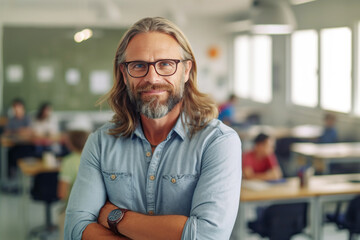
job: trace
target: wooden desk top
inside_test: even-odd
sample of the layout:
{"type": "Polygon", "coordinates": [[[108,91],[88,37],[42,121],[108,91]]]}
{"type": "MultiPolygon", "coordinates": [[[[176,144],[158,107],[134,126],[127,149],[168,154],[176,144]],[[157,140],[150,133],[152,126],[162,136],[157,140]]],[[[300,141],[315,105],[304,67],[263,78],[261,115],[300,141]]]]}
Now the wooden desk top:
{"type": "Polygon", "coordinates": [[[6,126],[6,125],[8,121],[7,117],[1,116],[0,117],[0,127],[2,127],[6,126]]]}
{"type": "Polygon", "coordinates": [[[337,175],[332,175],[314,176],[310,181],[310,185],[308,190],[312,192],[318,196],[325,195],[329,195],[352,194],[360,194],[360,174],[335,174],[337,175]]]}
{"type": "Polygon", "coordinates": [[[26,137],[13,135],[1,135],[1,146],[6,147],[11,147],[17,144],[26,143],[32,142],[30,140],[30,137],[26,137]]]}
{"type": "Polygon", "coordinates": [[[291,151],[299,154],[316,158],[321,158],[325,159],[334,158],[341,158],[360,157],[360,142],[352,142],[350,143],[337,143],[327,144],[305,143],[294,143],[291,147],[291,151]]]}
{"type": "Polygon", "coordinates": [[[20,159],[17,163],[22,173],[27,176],[33,176],[40,173],[47,172],[57,172],[61,169],[58,167],[49,167],[45,165],[41,159],[37,159],[31,158],[33,159],[20,159]]]}
{"type": "Polygon", "coordinates": [[[263,189],[255,190],[251,188],[246,188],[247,180],[243,180],[241,191],[241,195],[240,199],[245,202],[252,201],[264,201],[268,200],[291,199],[295,199],[297,198],[313,196],[313,193],[309,192],[306,188],[300,188],[300,184],[299,179],[295,178],[287,178],[285,183],[269,184],[265,184],[268,186],[263,189]]]}
{"type": "Polygon", "coordinates": [[[283,183],[272,184],[268,184],[268,187],[261,190],[254,190],[246,187],[247,180],[243,180],[243,185],[241,191],[241,202],[261,201],[302,198],[319,196],[326,195],[351,194],[360,194],[360,174],[343,174],[341,175],[329,175],[315,176],[311,177],[310,182],[308,187],[300,188],[299,178],[289,178],[283,183]],[[359,182],[349,182],[353,180],[359,182]]]}
{"type": "Polygon", "coordinates": [[[40,146],[48,146],[52,144],[53,143],[57,142],[61,143],[63,141],[63,137],[60,135],[53,136],[49,137],[36,137],[29,135],[21,136],[23,135],[1,135],[1,145],[4,147],[11,147],[18,144],[32,144],[40,146]]]}

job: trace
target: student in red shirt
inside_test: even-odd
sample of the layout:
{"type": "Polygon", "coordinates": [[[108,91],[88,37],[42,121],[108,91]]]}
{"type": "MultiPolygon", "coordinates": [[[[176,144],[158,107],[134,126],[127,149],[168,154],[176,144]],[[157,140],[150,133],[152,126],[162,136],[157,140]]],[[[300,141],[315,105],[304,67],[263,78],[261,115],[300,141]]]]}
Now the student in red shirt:
{"type": "Polygon", "coordinates": [[[243,160],[242,164],[243,170],[243,175],[244,179],[249,179],[272,180],[276,180],[282,178],[282,172],[276,157],[274,153],[274,140],[264,133],[260,133],[254,140],[254,146],[252,150],[247,152],[243,154],[243,160]]]}

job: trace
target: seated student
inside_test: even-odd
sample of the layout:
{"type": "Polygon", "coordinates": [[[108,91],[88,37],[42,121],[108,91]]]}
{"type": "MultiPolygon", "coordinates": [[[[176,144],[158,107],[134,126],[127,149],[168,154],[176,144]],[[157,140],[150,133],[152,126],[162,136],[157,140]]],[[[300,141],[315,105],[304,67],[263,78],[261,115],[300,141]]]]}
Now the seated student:
{"type": "Polygon", "coordinates": [[[10,136],[16,144],[8,149],[8,175],[10,179],[14,178],[16,176],[17,164],[17,159],[25,157],[32,156],[33,152],[33,146],[28,141],[32,135],[32,131],[30,127],[31,123],[30,117],[26,113],[24,102],[19,98],[17,98],[12,101],[11,115],[7,124],[4,131],[4,136],[10,136]]]}
{"type": "Polygon", "coordinates": [[[44,101],[40,106],[33,121],[31,126],[33,131],[33,142],[35,145],[36,153],[34,154],[38,157],[42,156],[43,152],[47,151],[51,151],[57,154],[60,150],[60,145],[58,140],[60,140],[59,129],[59,125],[57,119],[52,116],[52,108],[50,103],[44,101]]]}
{"type": "Polygon", "coordinates": [[[52,115],[52,108],[50,103],[46,102],[42,103],[38,110],[34,120],[32,123],[32,128],[34,132],[35,137],[54,137],[59,134],[59,130],[58,121],[52,115]]]}
{"type": "Polygon", "coordinates": [[[84,130],[69,130],[65,135],[65,142],[68,148],[70,149],[71,153],[65,157],[63,159],[61,163],[61,168],[59,176],[58,189],[58,196],[64,203],[64,207],[59,217],[60,239],[64,239],[64,229],[65,211],[68,199],[72,186],[75,181],[79,167],[81,154],[83,148],[87,139],[89,132],[84,130]]]}
{"type": "Polygon", "coordinates": [[[26,114],[26,111],[24,103],[22,99],[18,98],[17,98],[12,101],[11,114],[11,116],[9,116],[9,120],[5,128],[4,134],[7,135],[20,135],[26,137],[27,135],[31,135],[31,128],[30,130],[31,121],[30,117],[26,114]]]}
{"type": "Polygon", "coordinates": [[[336,116],[334,114],[330,113],[326,113],[324,117],[324,129],[322,135],[319,137],[317,142],[320,143],[334,143],[338,142],[338,136],[337,131],[335,127],[336,120],[336,116]]]}
{"type": "Polygon", "coordinates": [[[218,119],[222,121],[226,124],[230,126],[231,125],[235,122],[235,110],[236,96],[233,94],[231,94],[226,102],[220,105],[219,108],[219,114],[218,119]]]}
{"type": "Polygon", "coordinates": [[[282,178],[282,172],[276,157],[274,153],[274,140],[264,133],[260,133],[254,140],[254,145],[253,149],[243,154],[242,164],[243,168],[243,175],[244,179],[249,179],[272,180],[276,180],[282,178]]]}

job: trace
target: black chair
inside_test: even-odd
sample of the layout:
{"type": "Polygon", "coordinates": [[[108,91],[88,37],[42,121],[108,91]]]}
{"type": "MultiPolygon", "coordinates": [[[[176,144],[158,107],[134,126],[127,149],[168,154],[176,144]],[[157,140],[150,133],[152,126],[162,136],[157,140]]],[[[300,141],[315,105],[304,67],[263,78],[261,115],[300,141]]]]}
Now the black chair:
{"type": "Polygon", "coordinates": [[[346,210],[345,213],[341,213],[341,203],[338,203],[336,208],[335,213],[326,215],[328,222],[331,222],[336,224],[339,230],[341,230],[345,229],[349,231],[349,240],[353,240],[356,239],[356,235],[360,234],[360,195],[350,201],[346,210]]]}
{"type": "Polygon", "coordinates": [[[45,203],[45,225],[35,228],[29,233],[30,237],[37,237],[41,239],[45,239],[52,234],[57,234],[58,228],[57,226],[52,224],[51,219],[51,207],[53,203],[59,200],[57,196],[58,172],[46,172],[37,174],[34,178],[33,185],[31,191],[31,195],[33,199],[37,201],[41,201],[45,203]]]}
{"type": "Polygon", "coordinates": [[[291,158],[292,156],[291,146],[295,143],[301,142],[301,140],[297,138],[293,137],[281,137],[283,138],[278,138],[276,141],[275,147],[275,151],[274,151],[279,163],[281,169],[283,173],[284,177],[292,177],[296,174],[293,172],[289,172],[289,164],[292,164],[291,158]]]}
{"type": "Polygon", "coordinates": [[[257,220],[248,223],[248,226],[251,231],[258,234],[262,237],[266,237],[272,240],[289,240],[293,235],[301,233],[307,225],[307,203],[290,203],[288,204],[275,204],[265,208],[258,218],[257,220]]]}

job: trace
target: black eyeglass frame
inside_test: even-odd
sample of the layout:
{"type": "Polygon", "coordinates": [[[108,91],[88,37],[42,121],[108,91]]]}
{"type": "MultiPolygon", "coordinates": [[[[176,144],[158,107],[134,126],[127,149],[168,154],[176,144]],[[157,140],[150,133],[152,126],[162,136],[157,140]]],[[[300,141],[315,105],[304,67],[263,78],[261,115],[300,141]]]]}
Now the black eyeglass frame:
{"type": "Polygon", "coordinates": [[[169,59],[160,59],[158,60],[153,62],[139,61],[133,61],[125,62],[121,63],[124,64],[126,68],[127,72],[131,77],[136,78],[140,78],[145,77],[148,73],[151,65],[153,66],[157,74],[161,76],[170,76],[174,75],[177,71],[177,69],[178,63],[188,61],[190,60],[169,59]],[[161,74],[157,71],[156,67],[156,63],[160,62],[161,61],[167,61],[165,60],[170,60],[175,62],[175,71],[171,74],[161,74]],[[128,67],[129,64],[134,62],[145,63],[147,64],[147,69],[146,73],[142,76],[134,76],[130,74],[128,67]]]}

